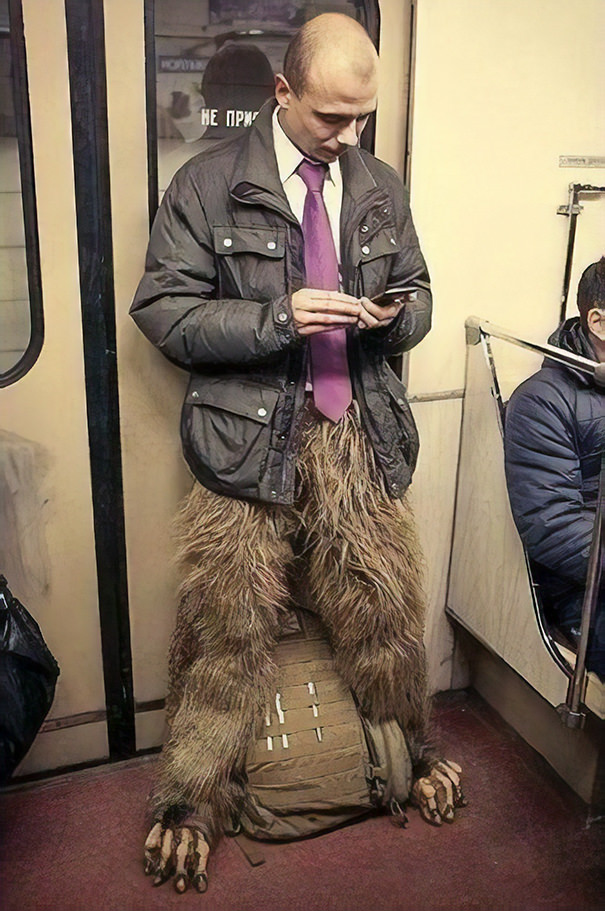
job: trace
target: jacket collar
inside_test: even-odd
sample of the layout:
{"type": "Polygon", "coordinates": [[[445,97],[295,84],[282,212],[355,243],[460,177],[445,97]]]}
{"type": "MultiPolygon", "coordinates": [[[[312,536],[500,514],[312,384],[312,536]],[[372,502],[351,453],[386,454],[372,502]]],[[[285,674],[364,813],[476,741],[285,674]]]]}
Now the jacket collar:
{"type": "MultiPolygon", "coordinates": [[[[263,105],[253,124],[246,132],[243,137],[230,186],[230,194],[242,203],[261,204],[275,210],[294,223],[298,223],[289,206],[279,175],[273,142],[272,115],[277,102],[273,98],[263,105]]],[[[376,183],[362,159],[359,149],[351,148],[340,157],[343,180],[343,201],[341,223],[347,224],[359,202],[376,188],[376,183]]]]}
{"type": "MultiPolygon", "coordinates": [[[[581,324],[579,317],[571,317],[557,327],[548,340],[550,344],[593,361],[597,360],[596,355],[588,334],[581,324]]],[[[562,367],[575,375],[583,385],[591,385],[594,381],[591,376],[568,365],[562,365],[547,356],[543,362],[543,366],[555,366],[562,367]]]]}

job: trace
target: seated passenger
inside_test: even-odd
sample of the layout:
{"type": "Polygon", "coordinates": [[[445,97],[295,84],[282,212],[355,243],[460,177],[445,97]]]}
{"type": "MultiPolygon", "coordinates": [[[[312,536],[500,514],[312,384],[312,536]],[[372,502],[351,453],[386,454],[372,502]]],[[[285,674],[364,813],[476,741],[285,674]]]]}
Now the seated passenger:
{"type": "MultiPolygon", "coordinates": [[[[559,629],[573,645],[578,641],[590,549],[595,521],[600,469],[605,445],[605,389],[598,386],[590,375],[546,358],[540,371],[518,386],[507,407],[505,433],[505,460],[508,491],[514,519],[529,556],[535,581],[539,586],[546,621],[559,629]]],[[[549,340],[551,344],[589,359],[605,363],[605,261],[605,256],[584,271],[578,286],[577,304],[580,315],[563,322],[549,340]]],[[[605,581],[602,573],[596,616],[588,647],[587,666],[605,680],[605,581]]]]}

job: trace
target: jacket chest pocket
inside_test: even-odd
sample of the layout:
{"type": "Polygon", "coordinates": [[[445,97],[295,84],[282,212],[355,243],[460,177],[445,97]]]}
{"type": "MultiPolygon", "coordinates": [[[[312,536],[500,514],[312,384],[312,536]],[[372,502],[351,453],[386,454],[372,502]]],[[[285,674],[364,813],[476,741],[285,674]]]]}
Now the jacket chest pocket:
{"type": "Polygon", "coordinates": [[[394,256],[401,251],[400,245],[397,239],[394,226],[385,226],[381,228],[372,235],[368,232],[364,233],[362,228],[367,227],[363,222],[354,241],[354,251],[361,282],[359,292],[371,298],[378,295],[387,287],[394,256]]]}
{"type": "Polygon", "coordinates": [[[213,230],[214,249],[216,255],[219,280],[219,298],[238,298],[267,302],[283,294],[286,286],[286,231],[285,227],[259,226],[232,226],[215,226],[213,230]]]}

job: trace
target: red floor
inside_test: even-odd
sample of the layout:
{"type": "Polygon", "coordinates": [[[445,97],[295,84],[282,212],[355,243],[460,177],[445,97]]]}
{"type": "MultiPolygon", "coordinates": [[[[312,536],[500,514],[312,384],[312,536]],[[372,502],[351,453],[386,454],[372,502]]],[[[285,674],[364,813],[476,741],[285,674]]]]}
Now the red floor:
{"type": "Polygon", "coordinates": [[[446,911],[601,911],[605,908],[603,866],[603,826],[585,827],[586,808],[537,755],[474,694],[458,693],[439,698],[434,719],[446,755],[464,764],[468,807],[460,811],[455,824],[436,829],[427,825],[411,810],[408,829],[395,829],[385,817],[373,818],[305,842],[263,846],[266,863],[253,868],[233,840],[224,840],[209,861],[210,887],[204,896],[190,891],[179,897],[169,884],[154,889],[142,872],[141,847],[145,834],[143,808],[155,760],[143,760],[84,772],[0,795],[2,846],[0,861],[0,907],[5,911],[140,911],[196,908],[217,911],[446,911]]]}

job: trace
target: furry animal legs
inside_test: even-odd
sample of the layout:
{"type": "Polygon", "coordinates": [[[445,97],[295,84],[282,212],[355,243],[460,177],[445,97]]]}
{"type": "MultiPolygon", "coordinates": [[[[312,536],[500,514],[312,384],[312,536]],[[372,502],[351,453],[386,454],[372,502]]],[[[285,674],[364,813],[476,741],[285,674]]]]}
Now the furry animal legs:
{"type": "Polygon", "coordinates": [[[328,627],[340,675],[356,694],[362,713],[374,723],[396,719],[406,733],[412,758],[417,763],[424,745],[428,711],[426,674],[423,642],[425,603],[421,577],[422,558],[411,511],[406,501],[393,501],[387,494],[367,440],[353,412],[338,424],[314,423],[307,430],[301,462],[303,478],[303,517],[309,532],[308,564],[312,597],[316,609],[328,627]]]}
{"type": "Polygon", "coordinates": [[[424,645],[425,600],[421,576],[423,563],[411,510],[406,500],[394,501],[389,498],[371,450],[353,412],[337,425],[318,423],[308,425],[301,462],[303,517],[308,533],[307,559],[311,594],[316,609],[328,627],[340,675],[355,693],[362,713],[373,723],[395,719],[403,729],[416,774],[411,797],[424,819],[434,825],[454,821],[454,809],[466,805],[460,782],[461,767],[451,761],[438,759],[427,742],[429,709],[424,645]]]}
{"type": "MultiPolygon", "coordinates": [[[[184,505],[178,521],[179,556],[190,568],[181,589],[179,613],[169,656],[170,683],[167,709],[171,735],[162,752],[158,778],[150,800],[151,819],[172,830],[194,828],[212,845],[222,832],[231,828],[244,794],[244,768],[247,751],[274,672],[272,655],[279,633],[282,611],[288,600],[286,569],[291,556],[287,518],[278,508],[251,506],[245,502],[219,497],[196,484],[184,505]]],[[[158,853],[155,835],[149,848],[149,872],[159,872],[163,854],[170,850],[162,834],[158,853]]],[[[165,871],[176,864],[177,839],[173,839],[173,859],[162,864],[165,871]]]]}

